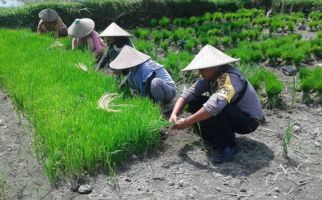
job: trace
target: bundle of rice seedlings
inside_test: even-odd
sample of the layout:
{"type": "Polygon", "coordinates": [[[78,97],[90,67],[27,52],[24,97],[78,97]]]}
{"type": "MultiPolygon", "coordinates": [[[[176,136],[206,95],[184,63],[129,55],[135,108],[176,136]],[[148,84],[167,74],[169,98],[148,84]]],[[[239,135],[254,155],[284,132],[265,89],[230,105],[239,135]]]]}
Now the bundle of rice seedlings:
{"type": "Polygon", "coordinates": [[[112,104],[112,103],[116,98],[120,97],[119,94],[115,93],[104,93],[100,98],[98,102],[98,106],[99,108],[104,110],[108,112],[121,112],[121,110],[117,110],[111,108],[113,107],[129,106],[133,106],[134,105],[124,104],[112,104]]]}
{"type": "Polygon", "coordinates": [[[88,66],[87,68],[86,64],[78,62],[78,63],[74,65],[79,69],[80,69],[85,72],[88,72],[88,66]]]}

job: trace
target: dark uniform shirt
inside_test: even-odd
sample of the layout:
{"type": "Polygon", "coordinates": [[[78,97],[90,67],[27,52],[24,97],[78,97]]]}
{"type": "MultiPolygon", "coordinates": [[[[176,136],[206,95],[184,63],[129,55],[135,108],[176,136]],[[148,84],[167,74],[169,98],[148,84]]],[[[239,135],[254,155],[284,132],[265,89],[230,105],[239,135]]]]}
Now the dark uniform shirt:
{"type": "MultiPolygon", "coordinates": [[[[187,101],[190,102],[194,100],[204,93],[208,91],[211,95],[208,100],[203,106],[208,112],[215,116],[229,103],[233,102],[238,96],[242,90],[244,86],[246,79],[237,68],[232,67],[228,67],[217,80],[213,81],[207,81],[203,79],[198,79],[189,89],[185,90],[181,96],[187,101]]],[[[247,88],[247,89],[244,95],[237,104],[237,105],[242,111],[246,113],[252,118],[258,120],[262,120],[264,117],[261,105],[256,92],[253,87],[249,82],[247,88]]]]}

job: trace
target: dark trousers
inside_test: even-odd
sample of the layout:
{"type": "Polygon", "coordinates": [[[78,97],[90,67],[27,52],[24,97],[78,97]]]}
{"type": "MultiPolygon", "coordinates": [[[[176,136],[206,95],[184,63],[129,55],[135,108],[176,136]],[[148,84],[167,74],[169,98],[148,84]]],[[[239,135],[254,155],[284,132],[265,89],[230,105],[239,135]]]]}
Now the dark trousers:
{"type": "MultiPolygon", "coordinates": [[[[219,114],[208,119],[200,122],[196,125],[197,131],[201,136],[205,140],[212,144],[214,148],[218,149],[222,149],[226,147],[233,147],[236,145],[235,140],[235,132],[241,134],[247,134],[255,131],[259,124],[256,120],[252,119],[235,105],[231,104],[227,104],[219,114]]],[[[200,96],[198,99],[189,103],[189,112],[194,113],[198,111],[208,99],[209,97],[204,96],[200,96]]]]}

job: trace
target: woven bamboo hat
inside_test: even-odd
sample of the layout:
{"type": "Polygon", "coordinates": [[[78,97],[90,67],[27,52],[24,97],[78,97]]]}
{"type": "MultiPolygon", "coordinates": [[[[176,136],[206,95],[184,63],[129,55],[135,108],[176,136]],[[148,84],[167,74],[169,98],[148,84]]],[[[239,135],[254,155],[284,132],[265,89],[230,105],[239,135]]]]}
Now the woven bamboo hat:
{"type": "Polygon", "coordinates": [[[208,68],[215,67],[239,61],[240,60],[229,56],[212,46],[207,44],[207,45],[203,47],[200,51],[195,57],[189,64],[187,67],[182,70],[183,71],[196,70],[208,68]]]}
{"type": "Polygon", "coordinates": [[[51,9],[45,9],[38,13],[40,19],[41,19],[46,22],[51,22],[56,21],[59,17],[58,13],[55,10],[51,9]]]}
{"type": "Polygon", "coordinates": [[[116,58],[110,63],[110,67],[113,69],[124,69],[131,68],[143,63],[151,58],[147,55],[127,45],[125,45],[120,52],[116,58]]]}
{"type": "Polygon", "coordinates": [[[100,35],[102,37],[131,37],[132,35],[126,31],[116,24],[117,23],[112,22],[100,35]]]}
{"type": "Polygon", "coordinates": [[[68,28],[68,34],[75,38],[81,38],[90,34],[94,29],[95,25],[94,21],[88,18],[83,18],[81,19],[75,19],[75,20],[72,25],[68,28]]]}

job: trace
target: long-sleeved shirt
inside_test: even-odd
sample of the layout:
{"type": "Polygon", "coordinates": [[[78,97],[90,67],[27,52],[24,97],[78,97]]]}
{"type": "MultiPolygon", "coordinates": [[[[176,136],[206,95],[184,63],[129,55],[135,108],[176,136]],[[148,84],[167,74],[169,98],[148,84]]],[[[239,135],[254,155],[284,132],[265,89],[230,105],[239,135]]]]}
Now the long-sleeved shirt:
{"type": "MultiPolygon", "coordinates": [[[[246,79],[237,68],[229,67],[223,71],[221,76],[214,81],[207,81],[203,79],[198,79],[189,89],[185,90],[181,96],[188,102],[193,101],[206,92],[210,92],[210,96],[208,100],[203,106],[208,112],[215,116],[220,113],[223,108],[229,103],[232,103],[238,97],[244,86],[246,79]]],[[[263,120],[264,116],[260,102],[255,90],[252,85],[248,82],[247,90],[244,95],[237,104],[237,105],[243,112],[247,113],[250,117],[259,120],[263,120]]]]}
{"type": "Polygon", "coordinates": [[[151,60],[149,60],[136,67],[130,69],[130,72],[127,77],[127,82],[132,89],[139,91],[142,96],[143,96],[147,95],[145,89],[147,82],[147,81],[152,74],[155,73],[155,78],[159,78],[163,80],[164,81],[176,91],[176,87],[174,82],[170,75],[163,66],[151,60]]]}
{"type": "Polygon", "coordinates": [[[40,33],[46,33],[50,31],[52,31],[54,32],[56,36],[60,36],[60,31],[65,28],[67,31],[67,29],[66,25],[65,25],[60,17],[59,17],[56,22],[46,22],[41,19],[39,22],[37,29],[37,32],[40,33]]]}
{"type": "Polygon", "coordinates": [[[78,45],[82,44],[86,46],[95,56],[101,55],[103,53],[103,49],[107,46],[106,45],[102,39],[101,39],[96,31],[92,31],[92,32],[89,36],[82,38],[76,39],[78,38],[73,38],[72,43],[72,49],[74,49],[78,47],[78,45]]]}

